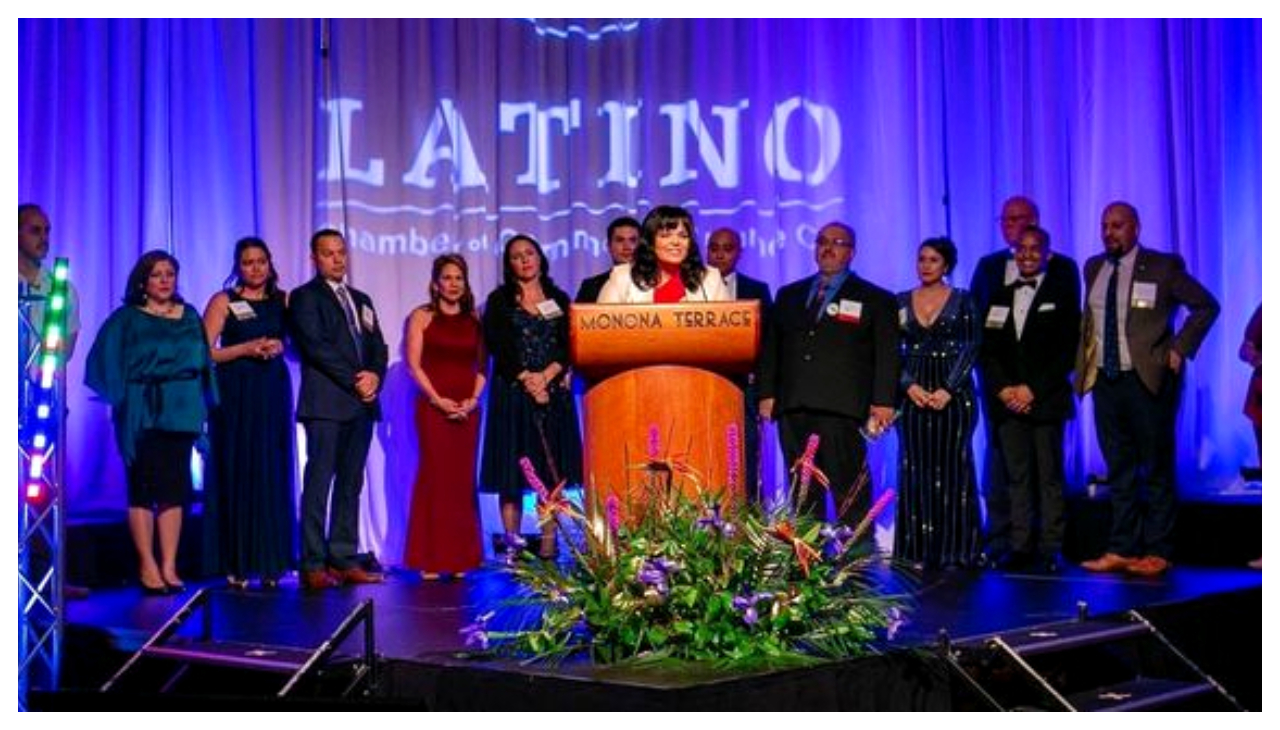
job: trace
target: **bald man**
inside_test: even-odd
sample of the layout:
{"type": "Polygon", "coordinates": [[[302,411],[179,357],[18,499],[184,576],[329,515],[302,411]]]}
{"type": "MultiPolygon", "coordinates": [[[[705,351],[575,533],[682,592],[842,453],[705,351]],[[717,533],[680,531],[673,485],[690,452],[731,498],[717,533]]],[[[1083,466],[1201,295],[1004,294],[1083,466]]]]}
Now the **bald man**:
{"type": "Polygon", "coordinates": [[[1114,202],[1105,207],[1100,226],[1105,252],[1092,257],[1085,263],[1086,298],[1077,367],[1079,394],[1093,393],[1095,427],[1107,467],[1112,520],[1107,550],[1102,556],[1082,563],[1087,570],[1153,577],[1170,569],[1176,500],[1173,472],[1176,410],[1184,360],[1194,356],[1219,313],[1217,299],[1187,272],[1181,256],[1153,251],[1139,243],[1141,227],[1137,209],[1125,202],[1114,202]],[[1175,317],[1182,307],[1188,311],[1181,328],[1174,330],[1175,317]]]}

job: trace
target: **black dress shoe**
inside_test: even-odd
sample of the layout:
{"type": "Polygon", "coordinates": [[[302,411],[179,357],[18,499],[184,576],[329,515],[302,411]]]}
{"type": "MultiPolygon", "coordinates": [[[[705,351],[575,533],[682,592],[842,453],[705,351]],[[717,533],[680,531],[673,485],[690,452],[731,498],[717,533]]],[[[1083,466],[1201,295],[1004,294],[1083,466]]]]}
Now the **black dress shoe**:
{"type": "Polygon", "coordinates": [[[1021,572],[1026,571],[1035,567],[1036,563],[1035,559],[1029,553],[1018,551],[1011,551],[1002,556],[996,564],[996,569],[1007,572],[1021,572]]]}
{"type": "Polygon", "coordinates": [[[984,569],[998,569],[1001,563],[1009,553],[1005,552],[998,552],[993,550],[989,550],[980,553],[975,560],[976,567],[984,569]]]}
{"type": "Polygon", "coordinates": [[[1055,552],[1041,558],[1041,570],[1047,574],[1059,574],[1065,571],[1067,564],[1060,553],[1055,552]]]}

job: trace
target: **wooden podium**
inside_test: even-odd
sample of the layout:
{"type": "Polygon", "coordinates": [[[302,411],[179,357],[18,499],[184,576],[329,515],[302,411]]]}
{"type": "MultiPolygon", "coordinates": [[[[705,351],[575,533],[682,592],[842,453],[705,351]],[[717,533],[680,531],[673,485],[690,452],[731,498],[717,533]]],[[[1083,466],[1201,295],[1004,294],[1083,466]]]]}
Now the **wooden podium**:
{"type": "MultiPolygon", "coordinates": [[[[616,495],[629,520],[639,515],[648,496],[645,485],[656,473],[645,467],[666,460],[693,467],[707,490],[731,492],[724,498],[732,501],[742,497],[745,458],[743,392],[725,376],[744,375],[752,370],[760,345],[760,309],[758,301],[737,302],[658,305],[573,305],[570,310],[570,353],[573,366],[592,383],[584,399],[584,480],[589,508],[603,504],[608,495],[616,495]],[[650,459],[655,445],[658,459],[650,459]]],[[[697,485],[688,475],[670,474],[671,483],[690,493],[697,485]]]]}

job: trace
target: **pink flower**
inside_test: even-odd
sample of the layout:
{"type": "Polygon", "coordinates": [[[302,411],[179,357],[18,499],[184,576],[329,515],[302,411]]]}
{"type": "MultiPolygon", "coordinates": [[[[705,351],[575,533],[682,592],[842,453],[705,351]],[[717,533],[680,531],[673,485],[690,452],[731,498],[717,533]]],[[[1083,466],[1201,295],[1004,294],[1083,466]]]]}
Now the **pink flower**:
{"type": "Polygon", "coordinates": [[[855,528],[851,542],[856,542],[865,534],[879,514],[884,511],[892,501],[896,495],[896,491],[891,488],[885,491],[876,501],[866,515],[855,528]]]}
{"type": "Polygon", "coordinates": [[[609,530],[612,534],[616,536],[620,525],[619,501],[616,495],[610,494],[606,500],[606,518],[609,530]]]}
{"type": "Polygon", "coordinates": [[[534,466],[528,456],[520,458],[518,462],[522,471],[526,481],[529,485],[537,494],[541,501],[545,501],[549,495],[546,487],[539,477],[534,466]]]}
{"type": "Polygon", "coordinates": [[[648,428],[647,449],[647,455],[650,461],[654,461],[658,460],[661,451],[659,430],[656,424],[650,424],[648,428]]]}
{"type": "Polygon", "coordinates": [[[731,493],[739,487],[740,475],[739,462],[741,453],[739,440],[740,434],[739,429],[736,423],[729,423],[726,427],[725,433],[726,441],[726,454],[728,463],[727,478],[727,486],[731,493]]]}
{"type": "Polygon", "coordinates": [[[820,443],[820,436],[816,434],[810,434],[807,440],[805,450],[800,459],[801,479],[800,488],[803,494],[807,492],[811,479],[816,472],[820,475],[819,482],[825,484],[825,476],[814,466],[814,459],[820,443]]]}

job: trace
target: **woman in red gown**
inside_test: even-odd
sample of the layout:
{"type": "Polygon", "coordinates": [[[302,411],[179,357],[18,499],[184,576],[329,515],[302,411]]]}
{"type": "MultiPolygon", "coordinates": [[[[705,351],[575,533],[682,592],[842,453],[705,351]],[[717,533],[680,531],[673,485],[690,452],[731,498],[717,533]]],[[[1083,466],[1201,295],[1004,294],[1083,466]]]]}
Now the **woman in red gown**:
{"type": "Polygon", "coordinates": [[[405,359],[417,388],[415,422],[419,438],[419,463],[414,484],[404,559],[405,566],[419,570],[424,580],[436,580],[443,576],[459,577],[480,565],[482,558],[475,480],[476,454],[480,416],[477,407],[485,385],[483,331],[475,311],[465,258],[448,253],[433,260],[430,301],[412,312],[406,325],[405,359]]]}

